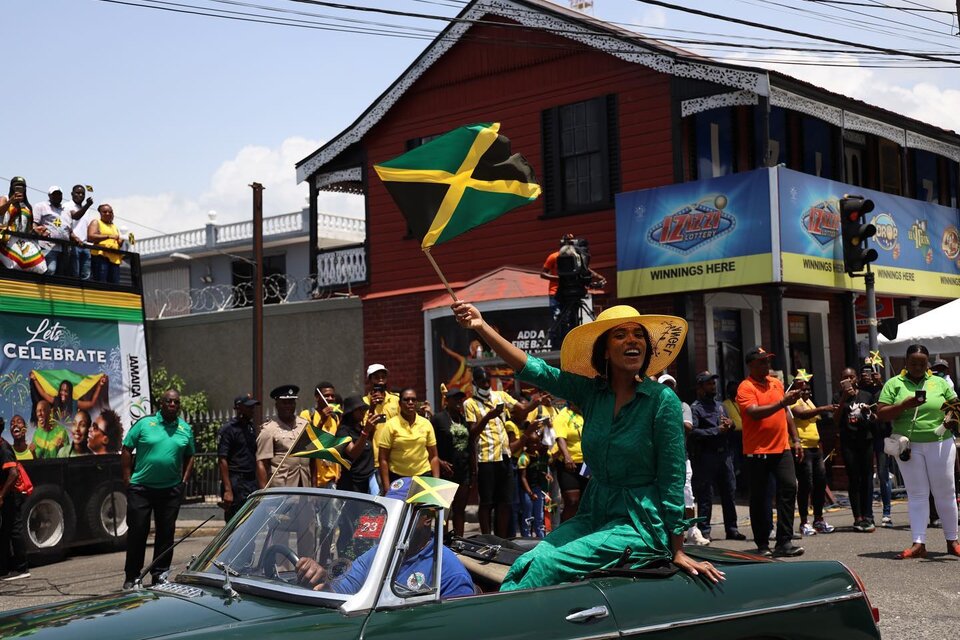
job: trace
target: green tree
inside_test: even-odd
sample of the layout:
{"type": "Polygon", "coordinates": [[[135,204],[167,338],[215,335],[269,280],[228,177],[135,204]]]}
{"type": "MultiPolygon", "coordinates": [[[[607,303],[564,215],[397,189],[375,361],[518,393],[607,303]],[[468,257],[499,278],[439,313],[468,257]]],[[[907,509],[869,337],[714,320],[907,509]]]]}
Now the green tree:
{"type": "Polygon", "coordinates": [[[180,393],[181,403],[181,409],[184,413],[193,414],[209,410],[207,395],[205,391],[198,391],[190,393],[185,393],[186,383],[182,377],[174,373],[169,373],[164,366],[152,368],[150,386],[151,395],[154,402],[158,402],[163,393],[169,389],[174,389],[180,393]]]}

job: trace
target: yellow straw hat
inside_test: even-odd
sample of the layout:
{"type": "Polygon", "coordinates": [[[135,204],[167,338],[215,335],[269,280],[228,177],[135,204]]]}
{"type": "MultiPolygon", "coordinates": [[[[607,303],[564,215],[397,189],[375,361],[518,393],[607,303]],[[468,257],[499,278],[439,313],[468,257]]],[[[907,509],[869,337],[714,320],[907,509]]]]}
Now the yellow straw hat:
{"type": "Polygon", "coordinates": [[[619,305],[607,309],[600,313],[595,320],[572,329],[564,339],[561,349],[561,369],[590,378],[604,374],[594,368],[591,361],[594,345],[597,339],[608,330],[625,323],[634,322],[644,326],[650,336],[650,360],[646,373],[663,371],[674,361],[683,345],[688,328],[687,322],[683,318],[663,315],[643,315],[631,306],[619,305]]]}

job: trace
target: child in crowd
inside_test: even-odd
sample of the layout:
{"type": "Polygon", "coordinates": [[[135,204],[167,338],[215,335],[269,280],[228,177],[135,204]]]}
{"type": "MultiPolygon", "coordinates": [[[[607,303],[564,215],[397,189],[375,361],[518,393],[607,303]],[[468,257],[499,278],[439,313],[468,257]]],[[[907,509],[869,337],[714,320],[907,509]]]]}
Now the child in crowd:
{"type": "Polygon", "coordinates": [[[544,513],[544,503],[552,480],[549,470],[549,458],[546,447],[542,441],[543,428],[539,427],[528,439],[525,447],[519,457],[517,464],[519,472],[521,509],[522,515],[519,523],[522,537],[545,538],[544,513]]]}

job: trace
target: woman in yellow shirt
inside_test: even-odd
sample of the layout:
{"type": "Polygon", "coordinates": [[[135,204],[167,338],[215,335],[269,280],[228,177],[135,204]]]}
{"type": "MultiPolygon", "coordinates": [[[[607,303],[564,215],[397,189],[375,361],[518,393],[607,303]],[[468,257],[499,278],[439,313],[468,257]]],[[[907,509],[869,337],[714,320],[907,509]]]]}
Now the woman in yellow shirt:
{"type": "Polygon", "coordinates": [[[561,516],[561,523],[577,514],[581,496],[587,485],[588,477],[582,474],[584,464],[581,441],[584,419],[578,408],[569,403],[566,408],[559,412],[553,421],[559,452],[559,459],[556,465],[556,473],[563,500],[563,508],[561,516]]]}
{"type": "Polygon", "coordinates": [[[399,415],[386,421],[376,432],[375,438],[378,445],[379,471],[381,482],[381,495],[386,495],[392,481],[400,478],[431,474],[435,478],[440,478],[440,464],[433,427],[429,421],[417,413],[417,391],[409,386],[401,391],[399,415]]]}
{"type": "Polygon", "coordinates": [[[11,435],[13,439],[13,443],[12,447],[16,458],[19,461],[36,459],[35,458],[33,445],[29,445],[26,441],[26,424],[24,418],[19,415],[14,415],[11,419],[11,435]]]}
{"type": "Polygon", "coordinates": [[[100,219],[91,221],[88,230],[88,241],[94,244],[96,248],[91,249],[91,280],[116,284],[119,283],[119,266],[123,260],[121,254],[115,251],[110,251],[106,249],[120,249],[120,231],[114,223],[114,213],[110,204],[101,204],[98,208],[100,219]]]}
{"type": "Polygon", "coordinates": [[[820,533],[831,533],[835,528],[824,521],[823,514],[826,492],[826,472],[820,442],[818,423],[822,413],[833,413],[835,405],[816,406],[811,399],[811,392],[808,382],[813,376],[799,370],[792,385],[801,392],[800,399],[790,407],[803,450],[802,458],[795,461],[798,484],[797,500],[800,514],[800,533],[805,536],[810,536],[820,533]],[[812,526],[807,523],[809,504],[812,500],[814,516],[812,526]]]}

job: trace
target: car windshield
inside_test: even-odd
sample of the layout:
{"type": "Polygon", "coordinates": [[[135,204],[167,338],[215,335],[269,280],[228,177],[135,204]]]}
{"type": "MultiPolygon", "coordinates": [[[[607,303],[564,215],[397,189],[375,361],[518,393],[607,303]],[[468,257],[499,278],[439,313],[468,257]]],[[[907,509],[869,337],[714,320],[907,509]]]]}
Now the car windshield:
{"type": "Polygon", "coordinates": [[[236,517],[188,568],[188,574],[228,575],[237,589],[250,585],[259,585],[287,591],[317,592],[322,591],[348,596],[357,592],[362,586],[386,524],[387,512],[383,506],[371,500],[331,493],[266,493],[253,496],[236,517]],[[296,564],[302,558],[310,559],[300,563],[310,568],[303,580],[298,575],[296,564]]]}

